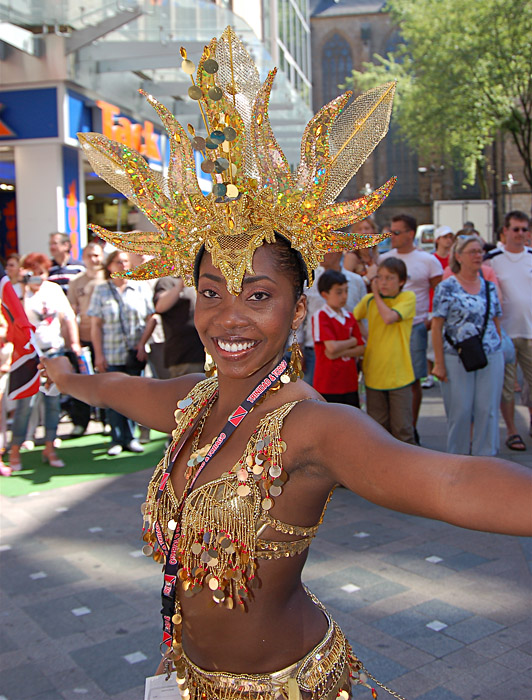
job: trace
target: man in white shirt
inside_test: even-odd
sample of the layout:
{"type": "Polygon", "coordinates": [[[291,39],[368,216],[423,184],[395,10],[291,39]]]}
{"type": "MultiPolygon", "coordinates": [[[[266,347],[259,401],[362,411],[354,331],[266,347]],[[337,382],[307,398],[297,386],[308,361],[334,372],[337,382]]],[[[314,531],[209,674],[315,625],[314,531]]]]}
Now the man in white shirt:
{"type": "MultiPolygon", "coordinates": [[[[341,272],[347,278],[348,292],[347,301],[344,308],[351,315],[354,308],[367,292],[366,286],[361,276],[342,267],[343,252],[330,252],[325,254],[323,261],[315,272],[313,285],[304,291],[307,297],[307,315],[303,325],[304,333],[303,337],[305,365],[305,381],[312,385],[315,360],[311,318],[316,312],[323,307],[324,301],[318,290],[318,279],[325,270],[331,269],[341,272]]],[[[303,339],[299,336],[299,342],[303,339]]]]}
{"type": "Polygon", "coordinates": [[[489,252],[485,260],[491,265],[498,279],[502,295],[502,326],[512,340],[516,355],[516,363],[506,364],[501,406],[501,411],[506,424],[507,432],[506,444],[509,449],[520,451],[526,450],[526,445],[517,431],[514,420],[515,405],[514,396],[517,363],[519,363],[528,386],[532,388],[532,250],[525,245],[528,239],[530,222],[526,214],[520,211],[511,211],[505,217],[502,234],[504,245],[489,252]]]}
{"type": "Polygon", "coordinates": [[[414,431],[416,441],[419,445],[419,438],[416,427],[422,400],[422,391],[420,379],[427,376],[427,346],[428,330],[430,326],[429,316],[430,298],[430,290],[435,288],[442,278],[443,272],[442,265],[436,257],[415,247],[414,242],[417,226],[416,219],[406,214],[400,214],[392,218],[391,227],[391,238],[392,250],[380,256],[380,261],[390,257],[397,257],[405,263],[407,270],[407,281],[403,289],[407,291],[414,291],[416,298],[416,313],[413,323],[410,347],[415,380],[412,386],[413,396],[413,409],[414,431]]]}

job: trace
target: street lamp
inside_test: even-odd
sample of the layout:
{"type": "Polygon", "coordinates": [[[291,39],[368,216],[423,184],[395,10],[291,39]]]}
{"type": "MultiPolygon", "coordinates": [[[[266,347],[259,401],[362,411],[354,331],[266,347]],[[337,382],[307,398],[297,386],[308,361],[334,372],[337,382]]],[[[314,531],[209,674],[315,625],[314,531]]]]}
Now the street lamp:
{"type": "Polygon", "coordinates": [[[430,168],[423,166],[418,167],[418,171],[419,175],[423,177],[428,173],[429,181],[428,186],[429,202],[429,206],[432,202],[433,188],[433,178],[435,170],[435,166],[431,163],[430,168]]]}
{"type": "Polygon", "coordinates": [[[508,192],[508,196],[509,210],[512,211],[512,188],[516,185],[521,184],[516,180],[515,180],[512,173],[508,173],[506,180],[502,181],[502,185],[507,187],[508,192]]]}

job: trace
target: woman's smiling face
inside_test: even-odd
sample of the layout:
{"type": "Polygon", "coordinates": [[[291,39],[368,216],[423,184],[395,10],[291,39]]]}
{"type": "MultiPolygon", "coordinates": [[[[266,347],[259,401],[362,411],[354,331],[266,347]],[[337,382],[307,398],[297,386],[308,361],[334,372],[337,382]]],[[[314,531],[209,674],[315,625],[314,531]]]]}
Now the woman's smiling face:
{"type": "Polygon", "coordinates": [[[207,350],[216,362],[219,374],[241,378],[249,377],[258,372],[268,371],[281,359],[291,328],[298,328],[304,318],[306,310],[306,297],[294,301],[294,285],[289,273],[282,269],[275,251],[275,245],[265,244],[256,251],[253,260],[254,275],[245,274],[240,295],[233,295],[228,292],[225,279],[218,268],[214,267],[209,253],[204,254],[200,264],[195,319],[196,328],[207,350]]]}

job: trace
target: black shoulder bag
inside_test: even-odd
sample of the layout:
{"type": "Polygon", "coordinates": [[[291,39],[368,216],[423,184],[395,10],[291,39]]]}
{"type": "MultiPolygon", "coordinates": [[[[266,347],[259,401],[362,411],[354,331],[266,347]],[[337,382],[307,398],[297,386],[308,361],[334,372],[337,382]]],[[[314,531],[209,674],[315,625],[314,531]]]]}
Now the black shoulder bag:
{"type": "Polygon", "coordinates": [[[446,330],[444,334],[445,338],[450,345],[455,348],[464,367],[467,372],[475,371],[483,368],[487,366],[488,360],[482,344],[482,340],[488,323],[490,308],[490,294],[489,283],[484,279],[486,299],[486,308],[483,325],[481,332],[460,342],[456,343],[451,339],[446,330]]]}
{"type": "Polygon", "coordinates": [[[143,371],[146,365],[146,361],[142,361],[137,358],[137,352],[136,348],[130,348],[128,336],[123,321],[123,303],[118,292],[116,290],[112,282],[108,282],[112,295],[118,303],[119,309],[119,319],[122,332],[126,341],[127,355],[125,365],[125,369],[134,373],[139,373],[143,371]]]}

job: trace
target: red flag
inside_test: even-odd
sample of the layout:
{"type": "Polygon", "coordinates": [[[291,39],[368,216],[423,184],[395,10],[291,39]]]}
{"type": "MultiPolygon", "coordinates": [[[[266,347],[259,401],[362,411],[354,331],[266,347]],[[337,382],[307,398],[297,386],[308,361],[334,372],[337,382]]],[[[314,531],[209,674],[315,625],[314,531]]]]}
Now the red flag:
{"type": "Polygon", "coordinates": [[[9,399],[19,399],[31,396],[39,391],[40,381],[40,376],[38,368],[39,358],[31,340],[30,332],[36,329],[29,321],[22,305],[2,266],[0,264],[0,296],[4,315],[8,323],[8,331],[7,340],[13,343],[14,348],[10,370],[8,394],[9,399]]]}

